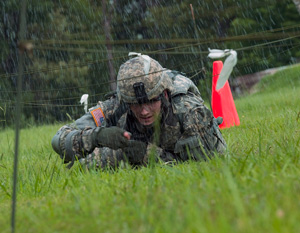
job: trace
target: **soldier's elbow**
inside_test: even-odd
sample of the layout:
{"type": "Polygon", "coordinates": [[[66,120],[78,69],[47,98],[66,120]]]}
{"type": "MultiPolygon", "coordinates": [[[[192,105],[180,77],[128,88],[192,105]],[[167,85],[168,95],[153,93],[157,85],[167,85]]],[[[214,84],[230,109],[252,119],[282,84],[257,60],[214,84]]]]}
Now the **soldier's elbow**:
{"type": "Polygon", "coordinates": [[[60,132],[57,132],[54,136],[51,141],[51,144],[53,149],[57,154],[61,155],[60,142],[60,132]]]}

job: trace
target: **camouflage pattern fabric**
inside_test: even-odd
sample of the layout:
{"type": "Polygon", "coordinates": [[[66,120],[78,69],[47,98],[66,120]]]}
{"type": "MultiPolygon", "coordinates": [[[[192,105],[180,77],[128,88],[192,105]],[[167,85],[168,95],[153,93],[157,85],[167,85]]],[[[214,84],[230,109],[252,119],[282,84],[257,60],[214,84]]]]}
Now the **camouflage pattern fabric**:
{"type": "Polygon", "coordinates": [[[172,91],[172,81],[168,75],[165,71],[166,71],[158,62],[151,58],[150,63],[149,70],[146,74],[144,69],[146,61],[141,57],[137,57],[129,60],[122,65],[118,73],[117,82],[118,89],[117,90],[119,100],[121,100],[127,103],[137,103],[133,86],[133,84],[140,82],[144,83],[146,94],[147,92],[148,99],[154,98],[161,94],[165,89],[172,91]]]}
{"type": "Polygon", "coordinates": [[[205,159],[207,155],[209,158],[213,152],[223,153],[226,149],[226,145],[225,141],[222,136],[218,126],[211,112],[206,106],[202,104],[203,100],[199,97],[192,93],[188,93],[187,95],[182,95],[177,97],[174,101],[174,107],[175,111],[183,117],[183,132],[178,139],[175,146],[175,153],[179,153],[182,160],[188,159],[186,152],[186,147],[188,147],[191,154],[193,151],[194,155],[192,157],[197,160],[201,158],[205,159]],[[183,110],[188,111],[183,113],[183,110]]]}
{"type": "Polygon", "coordinates": [[[114,169],[119,166],[122,162],[126,163],[126,160],[122,151],[123,150],[113,150],[107,147],[99,148],[96,147],[94,151],[86,156],[86,158],[83,158],[79,160],[82,166],[88,169],[114,169]]]}
{"type": "MultiPolygon", "coordinates": [[[[163,104],[162,115],[159,125],[159,130],[147,130],[141,125],[137,121],[130,110],[124,113],[117,122],[117,126],[129,131],[132,135],[132,139],[138,140],[142,140],[148,144],[147,151],[143,160],[142,164],[147,164],[149,159],[154,152],[156,161],[161,161],[165,163],[171,163],[178,161],[184,161],[189,159],[200,160],[213,156],[215,152],[224,153],[226,147],[226,143],[210,110],[204,105],[199,92],[194,93],[191,87],[190,80],[180,75],[180,79],[172,78],[175,85],[173,91],[180,90],[176,95],[172,94],[171,103],[163,104]]],[[[71,161],[74,156],[82,162],[87,168],[93,167],[104,168],[108,166],[113,168],[119,166],[122,161],[127,161],[122,150],[113,150],[109,148],[98,148],[92,145],[93,135],[96,125],[91,114],[87,113],[73,124],[62,127],[58,132],[61,158],[65,158],[65,162],[71,161]]],[[[101,106],[105,116],[105,121],[109,121],[109,117],[115,112],[119,104],[115,96],[110,99],[99,103],[95,108],[101,106]]],[[[101,127],[106,127],[105,123],[101,127]]]]}

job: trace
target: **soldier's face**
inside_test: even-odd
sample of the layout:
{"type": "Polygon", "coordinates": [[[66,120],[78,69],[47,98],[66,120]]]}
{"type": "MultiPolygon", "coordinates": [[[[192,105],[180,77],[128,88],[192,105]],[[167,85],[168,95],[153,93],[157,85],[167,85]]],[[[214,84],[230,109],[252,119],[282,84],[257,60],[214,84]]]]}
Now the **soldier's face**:
{"type": "Polygon", "coordinates": [[[156,120],[160,113],[161,109],[161,100],[157,100],[159,101],[155,101],[143,104],[131,104],[130,107],[131,111],[132,111],[139,122],[140,123],[143,125],[151,125],[156,120]]]}

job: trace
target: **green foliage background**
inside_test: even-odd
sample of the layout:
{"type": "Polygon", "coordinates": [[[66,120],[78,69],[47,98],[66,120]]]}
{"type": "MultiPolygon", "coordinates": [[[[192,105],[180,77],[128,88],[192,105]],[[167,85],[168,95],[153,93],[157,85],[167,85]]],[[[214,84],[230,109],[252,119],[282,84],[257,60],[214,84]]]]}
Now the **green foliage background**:
{"type": "MultiPolygon", "coordinates": [[[[182,71],[190,77],[194,76],[202,67],[206,68],[208,86],[203,80],[204,74],[196,75],[193,79],[198,85],[203,94],[210,90],[212,61],[207,59],[208,48],[233,49],[237,51],[239,60],[231,78],[269,68],[291,64],[299,61],[299,37],[289,38],[299,35],[300,16],[291,0],[286,1],[272,0],[224,0],[216,1],[204,0],[178,1],[174,0],[148,1],[126,0],[115,1],[69,0],[40,1],[34,0],[27,3],[27,32],[26,39],[34,45],[33,53],[26,57],[26,74],[23,79],[23,126],[67,120],[67,113],[75,119],[84,113],[79,103],[81,95],[86,93],[90,94],[90,107],[103,99],[105,94],[110,91],[110,75],[107,61],[109,48],[106,44],[104,25],[106,21],[110,27],[109,37],[113,59],[114,79],[121,63],[128,59],[127,54],[131,51],[141,52],[149,55],[161,62],[164,67],[182,71]],[[193,21],[190,5],[194,8],[195,21],[193,21]]],[[[16,90],[16,76],[18,61],[19,0],[8,0],[0,2],[0,61],[0,122],[2,127],[9,126],[14,122],[14,114],[16,90]]]]}

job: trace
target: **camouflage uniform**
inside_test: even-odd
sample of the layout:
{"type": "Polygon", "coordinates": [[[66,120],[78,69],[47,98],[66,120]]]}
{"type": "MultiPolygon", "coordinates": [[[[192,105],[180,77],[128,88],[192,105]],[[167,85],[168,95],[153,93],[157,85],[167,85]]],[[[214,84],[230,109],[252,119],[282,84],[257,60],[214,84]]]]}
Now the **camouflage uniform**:
{"type": "MultiPolygon", "coordinates": [[[[158,126],[146,127],[138,122],[131,110],[124,105],[120,104],[120,99],[125,100],[126,103],[135,103],[136,99],[133,95],[117,90],[118,96],[113,96],[109,99],[99,103],[86,114],[72,124],[61,127],[55,136],[53,147],[60,156],[67,162],[77,159],[89,166],[104,167],[109,166],[113,167],[118,166],[121,161],[127,161],[131,164],[136,165],[147,164],[151,152],[154,151],[156,155],[156,160],[162,160],[163,162],[184,161],[189,159],[200,160],[211,156],[214,152],[223,153],[226,148],[226,144],[221,134],[216,120],[204,104],[199,92],[197,88],[190,79],[169,70],[158,70],[137,72],[142,69],[129,70],[133,78],[145,74],[147,78],[144,82],[153,80],[152,75],[161,72],[164,74],[159,74],[161,89],[157,92],[162,92],[167,88],[169,92],[169,100],[162,99],[161,116],[158,126]],[[139,162],[132,159],[128,161],[122,149],[114,150],[107,147],[96,147],[93,143],[93,132],[102,127],[109,127],[115,125],[131,133],[131,139],[145,142],[147,145],[147,149],[143,159],[139,162]],[[95,117],[94,112],[101,110],[100,117],[95,117]]],[[[123,80],[118,77],[118,87],[124,88],[124,85],[131,89],[135,79],[128,79],[121,84],[123,80]]],[[[151,90],[145,87],[148,97],[150,100],[156,96],[151,94],[151,90]]],[[[122,65],[118,75],[122,76],[122,65]]]]}

